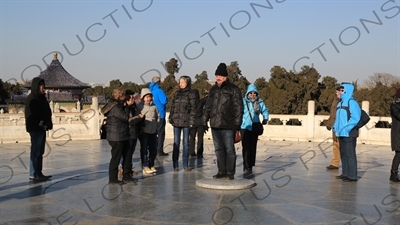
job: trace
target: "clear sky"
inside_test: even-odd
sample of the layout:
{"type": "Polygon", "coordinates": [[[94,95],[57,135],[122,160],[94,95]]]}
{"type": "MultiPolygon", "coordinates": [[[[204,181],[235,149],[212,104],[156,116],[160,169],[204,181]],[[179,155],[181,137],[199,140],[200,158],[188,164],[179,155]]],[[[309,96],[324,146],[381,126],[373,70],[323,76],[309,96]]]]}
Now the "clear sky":
{"type": "Polygon", "coordinates": [[[1,44],[1,79],[10,81],[33,78],[46,68],[44,61],[50,63],[53,57],[51,53],[55,51],[59,52],[59,59],[66,70],[82,82],[104,84],[113,79],[119,79],[123,82],[131,81],[137,83],[147,82],[158,73],[165,77],[166,73],[161,64],[173,57],[179,58],[181,68],[178,76],[183,75],[193,76],[207,70],[210,80],[214,79],[215,70],[220,62],[238,61],[242,73],[252,83],[259,77],[270,78],[270,69],[277,64],[288,70],[299,71],[302,65],[313,65],[322,76],[334,76],[340,81],[363,81],[374,73],[387,73],[400,77],[400,0],[366,0],[362,1],[318,0],[257,0],[171,1],[153,0],[114,1],[84,0],[1,0],[0,32],[1,44]]]}

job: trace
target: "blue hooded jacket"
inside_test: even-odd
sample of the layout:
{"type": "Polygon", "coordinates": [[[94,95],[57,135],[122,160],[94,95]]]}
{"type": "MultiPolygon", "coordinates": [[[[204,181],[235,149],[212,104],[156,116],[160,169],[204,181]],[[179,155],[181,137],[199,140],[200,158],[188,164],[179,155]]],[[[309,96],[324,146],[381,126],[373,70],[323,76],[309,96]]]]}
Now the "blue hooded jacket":
{"type": "Polygon", "coordinates": [[[268,120],[269,116],[268,109],[262,100],[260,99],[258,90],[256,86],[252,84],[251,83],[248,87],[244,99],[243,97],[244,111],[242,121],[241,129],[246,129],[251,131],[252,129],[252,123],[255,122],[260,122],[259,115],[260,114],[262,114],[264,120],[268,120]],[[249,100],[247,96],[248,96],[249,92],[256,92],[258,97],[256,101],[259,103],[259,114],[255,114],[254,112],[253,103],[249,100]],[[253,120],[253,122],[250,117],[249,111],[250,109],[251,116],[253,120]]]}
{"type": "Polygon", "coordinates": [[[158,110],[160,115],[160,119],[165,119],[166,115],[166,106],[168,102],[168,101],[167,97],[165,93],[160,87],[159,83],[151,82],[149,88],[153,96],[153,102],[156,106],[158,110]]]}
{"type": "Polygon", "coordinates": [[[343,83],[340,85],[344,87],[344,93],[341,94],[339,104],[338,102],[336,113],[336,119],[334,124],[333,129],[337,137],[358,137],[358,129],[352,129],[356,126],[360,119],[361,115],[361,109],[357,101],[353,98],[354,86],[348,83],[343,83]],[[348,120],[348,115],[347,110],[341,107],[349,107],[350,114],[350,118],[348,120]]]}

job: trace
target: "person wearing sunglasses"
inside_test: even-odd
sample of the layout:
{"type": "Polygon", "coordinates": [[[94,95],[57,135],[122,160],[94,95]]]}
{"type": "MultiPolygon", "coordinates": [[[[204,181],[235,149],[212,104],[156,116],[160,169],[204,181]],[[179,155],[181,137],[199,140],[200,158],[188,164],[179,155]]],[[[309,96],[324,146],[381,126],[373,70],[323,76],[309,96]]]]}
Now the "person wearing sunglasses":
{"type": "Polygon", "coordinates": [[[342,174],[336,177],[337,179],[341,179],[346,182],[357,182],[357,168],[356,145],[358,134],[358,130],[356,126],[360,120],[361,116],[361,109],[358,102],[353,98],[354,86],[349,83],[342,83],[343,89],[340,89],[340,100],[337,106],[336,114],[336,118],[333,127],[332,127],[336,135],[339,139],[340,154],[342,165],[342,174]]]}
{"type": "Polygon", "coordinates": [[[266,125],[268,121],[269,117],[268,109],[264,102],[259,96],[258,90],[256,86],[252,84],[250,84],[247,89],[245,96],[243,99],[244,109],[241,128],[242,145],[243,171],[246,173],[252,173],[252,167],[255,166],[258,137],[262,132],[256,130],[256,124],[259,124],[262,128],[259,117],[261,113],[262,117],[263,115],[262,125],[266,125]]]}

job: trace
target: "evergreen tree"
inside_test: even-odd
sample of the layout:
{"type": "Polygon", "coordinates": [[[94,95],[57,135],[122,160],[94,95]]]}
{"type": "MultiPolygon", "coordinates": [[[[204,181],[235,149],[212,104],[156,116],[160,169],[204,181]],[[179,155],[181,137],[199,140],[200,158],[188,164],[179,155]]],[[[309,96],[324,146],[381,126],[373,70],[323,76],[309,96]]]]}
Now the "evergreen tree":
{"type": "Polygon", "coordinates": [[[192,85],[192,89],[197,89],[199,92],[200,98],[203,98],[205,94],[205,91],[209,91],[210,90],[212,86],[209,81],[207,72],[205,71],[203,71],[200,75],[198,74],[195,75],[195,80],[192,85]]]}

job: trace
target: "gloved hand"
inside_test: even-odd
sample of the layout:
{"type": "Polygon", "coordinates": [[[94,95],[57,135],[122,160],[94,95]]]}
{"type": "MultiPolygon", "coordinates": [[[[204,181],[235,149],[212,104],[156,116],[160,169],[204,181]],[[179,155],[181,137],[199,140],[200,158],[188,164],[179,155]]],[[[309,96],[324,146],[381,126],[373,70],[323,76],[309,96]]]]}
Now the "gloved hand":
{"type": "Polygon", "coordinates": [[[266,125],[268,121],[267,119],[264,119],[262,122],[263,125],[266,125]]]}
{"type": "Polygon", "coordinates": [[[326,127],[329,132],[332,128],[330,126],[326,126],[326,127]]]}
{"type": "Polygon", "coordinates": [[[171,117],[170,119],[169,117],[168,122],[173,125],[173,121],[171,117]]]}

